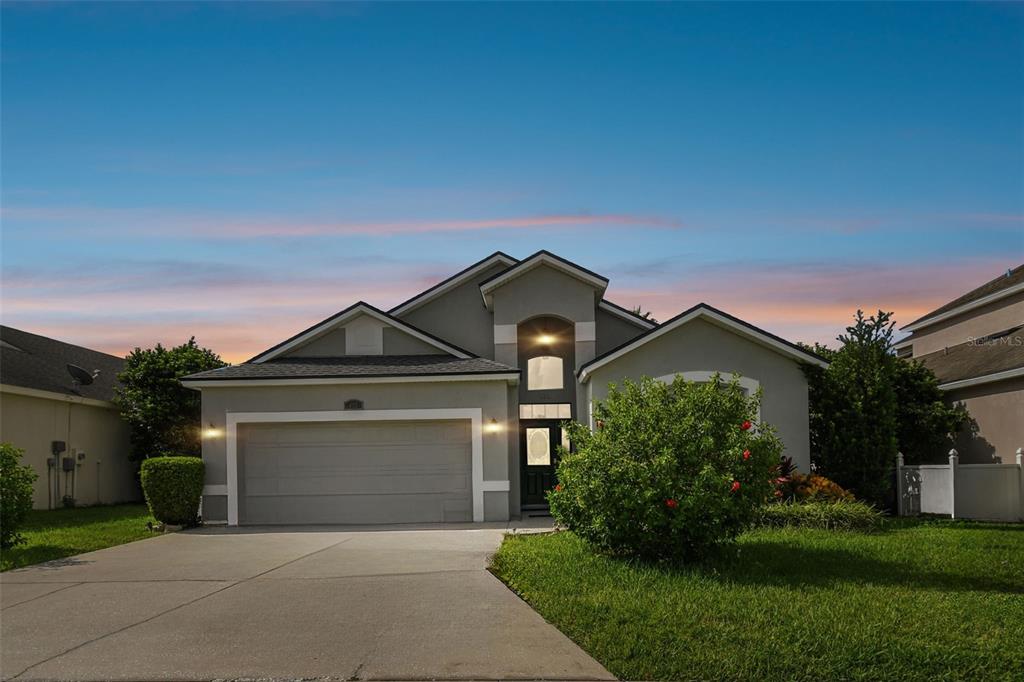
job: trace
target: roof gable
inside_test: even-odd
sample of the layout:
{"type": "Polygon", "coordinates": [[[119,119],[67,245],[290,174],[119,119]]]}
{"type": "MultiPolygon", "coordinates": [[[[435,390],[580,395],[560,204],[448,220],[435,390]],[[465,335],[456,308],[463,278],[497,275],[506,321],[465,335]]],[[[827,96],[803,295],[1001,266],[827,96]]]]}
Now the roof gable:
{"type": "MultiPolygon", "coordinates": [[[[258,364],[284,356],[289,352],[323,337],[347,325],[362,325],[360,318],[367,318],[381,325],[397,329],[420,341],[430,345],[445,353],[461,359],[475,357],[471,353],[448,343],[364,302],[360,301],[319,323],[297,334],[252,358],[247,362],[258,364]]],[[[349,353],[349,355],[362,354],[366,355],[379,353],[349,353]]]]}
{"type": "Polygon", "coordinates": [[[700,303],[632,340],[583,364],[577,373],[581,382],[586,382],[594,369],[607,364],[626,354],[638,349],[648,342],[666,333],[697,319],[702,319],[747,338],[752,341],[799,362],[803,362],[825,367],[829,364],[819,356],[777,336],[752,325],[704,303],[700,303]]]}
{"type": "Polygon", "coordinates": [[[513,266],[520,261],[502,252],[498,251],[473,264],[433,286],[394,307],[388,312],[392,315],[400,316],[412,311],[434,299],[470,280],[479,273],[483,272],[496,265],[513,266]]]}
{"type": "Polygon", "coordinates": [[[932,311],[901,328],[901,330],[914,331],[1014,294],[1024,290],[1024,263],[1012,269],[1008,269],[1005,273],[932,311]]]}
{"type": "Polygon", "coordinates": [[[603,294],[608,284],[608,279],[600,275],[545,250],[541,250],[480,284],[480,289],[486,308],[491,309],[493,302],[492,295],[493,291],[511,281],[526,274],[537,267],[546,266],[563,273],[593,287],[603,294]]]}

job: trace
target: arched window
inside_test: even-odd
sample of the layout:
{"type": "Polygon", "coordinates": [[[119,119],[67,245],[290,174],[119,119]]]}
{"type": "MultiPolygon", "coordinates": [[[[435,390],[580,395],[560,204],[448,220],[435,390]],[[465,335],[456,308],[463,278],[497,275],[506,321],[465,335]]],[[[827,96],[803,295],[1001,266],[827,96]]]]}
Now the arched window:
{"type": "Polygon", "coordinates": [[[563,359],[555,356],[539,356],[527,360],[528,378],[527,386],[528,390],[554,390],[563,388],[563,359]]]}

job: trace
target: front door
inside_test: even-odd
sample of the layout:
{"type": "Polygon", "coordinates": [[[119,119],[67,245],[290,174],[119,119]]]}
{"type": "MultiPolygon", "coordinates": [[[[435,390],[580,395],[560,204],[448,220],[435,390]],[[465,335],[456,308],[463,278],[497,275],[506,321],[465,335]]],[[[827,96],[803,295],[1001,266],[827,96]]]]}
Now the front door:
{"type": "Polygon", "coordinates": [[[562,428],[559,421],[545,420],[520,420],[520,434],[522,507],[527,508],[547,507],[546,493],[557,484],[556,471],[558,460],[558,446],[563,444],[562,428]]]}

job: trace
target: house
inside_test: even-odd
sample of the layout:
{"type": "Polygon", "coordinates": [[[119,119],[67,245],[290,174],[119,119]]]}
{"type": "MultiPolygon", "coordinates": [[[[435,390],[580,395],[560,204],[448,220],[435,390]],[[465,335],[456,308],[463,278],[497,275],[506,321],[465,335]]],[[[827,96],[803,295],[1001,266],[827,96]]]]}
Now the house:
{"type": "MultiPolygon", "coordinates": [[[[973,420],[970,431],[959,435],[956,445],[962,463],[1013,462],[1016,450],[1024,446],[1024,265],[1020,265],[901,328],[911,334],[896,345],[897,355],[918,360],[934,372],[949,400],[966,406],[973,420]]],[[[946,453],[936,453],[936,461],[944,461],[946,453]]]]}
{"type": "Polygon", "coordinates": [[[136,478],[136,467],[130,460],[129,431],[113,402],[116,378],[125,363],[121,358],[9,327],[0,325],[0,442],[10,443],[24,450],[23,463],[31,466],[39,476],[34,486],[33,507],[39,509],[61,507],[66,496],[80,505],[137,501],[141,497],[136,478]],[[83,369],[92,379],[87,385],[73,378],[68,369],[69,364],[83,369]]]}
{"type": "Polygon", "coordinates": [[[606,396],[609,382],[646,375],[669,379],[677,373],[702,382],[716,372],[741,374],[747,390],[764,390],[761,418],[777,427],[788,454],[806,471],[809,465],[807,387],[800,364],[825,362],[802,348],[702,303],[658,326],[603,298],[609,279],[544,250],[521,261],[499,251],[386,312],[361,301],[239,365],[186,376],[184,384],[202,391],[203,451],[207,474],[203,500],[204,518],[233,524],[360,523],[505,520],[546,507],[545,493],[554,485],[558,444],[567,444],[560,424],[566,419],[590,420],[591,402],[606,396]]]}

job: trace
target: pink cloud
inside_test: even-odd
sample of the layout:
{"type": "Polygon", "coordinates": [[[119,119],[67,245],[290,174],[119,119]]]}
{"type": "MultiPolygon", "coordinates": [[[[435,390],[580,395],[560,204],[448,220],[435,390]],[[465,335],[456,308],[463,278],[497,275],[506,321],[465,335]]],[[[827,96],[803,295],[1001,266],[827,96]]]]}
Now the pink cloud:
{"type": "Polygon", "coordinates": [[[561,229],[630,226],[659,229],[677,229],[685,227],[680,220],[658,216],[623,213],[597,213],[581,212],[467,219],[391,221],[310,221],[279,218],[250,218],[230,215],[183,213],[153,209],[116,209],[96,207],[46,207],[14,206],[1,209],[6,220],[73,225],[75,229],[90,228],[94,234],[126,234],[150,236],[227,239],[286,238],[321,236],[390,236],[494,230],[561,229]]]}
{"type": "Polygon", "coordinates": [[[871,314],[879,309],[893,312],[900,327],[991,279],[1017,263],[1004,259],[977,259],[957,262],[882,266],[863,264],[820,265],[790,264],[775,265],[742,263],[696,268],[683,277],[647,284],[641,287],[612,285],[608,295],[615,302],[628,307],[639,305],[652,311],[657,319],[665,320],[702,301],[793,341],[834,343],[835,338],[851,321],[858,307],[871,314]]]}

